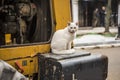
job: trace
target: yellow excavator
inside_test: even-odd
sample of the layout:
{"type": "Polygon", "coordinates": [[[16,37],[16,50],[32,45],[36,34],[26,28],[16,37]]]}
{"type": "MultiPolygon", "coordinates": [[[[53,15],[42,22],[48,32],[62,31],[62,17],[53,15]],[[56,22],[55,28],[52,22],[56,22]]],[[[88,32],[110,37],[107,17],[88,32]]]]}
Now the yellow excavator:
{"type": "Polygon", "coordinates": [[[53,35],[56,30],[63,29],[69,21],[72,21],[71,11],[72,13],[71,5],[72,7],[71,2],[73,0],[1,0],[0,3],[0,59],[3,60],[11,65],[15,68],[21,73],[23,74],[30,79],[35,80],[105,80],[107,77],[107,65],[108,60],[106,56],[100,55],[92,55],[88,52],[80,52],[67,56],[69,55],[57,55],[51,54],[50,43],[53,35]],[[58,63],[56,62],[61,62],[62,66],[58,63]],[[72,68],[70,67],[74,64],[75,64],[72,68]],[[77,74],[77,71],[81,71],[80,73],[78,72],[77,74]],[[71,70],[71,75],[70,73],[71,70]]]}

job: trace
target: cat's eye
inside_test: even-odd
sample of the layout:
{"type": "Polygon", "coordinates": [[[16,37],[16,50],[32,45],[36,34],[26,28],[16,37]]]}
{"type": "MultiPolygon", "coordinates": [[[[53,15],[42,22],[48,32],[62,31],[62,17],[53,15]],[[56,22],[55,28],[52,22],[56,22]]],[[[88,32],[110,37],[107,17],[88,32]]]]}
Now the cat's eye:
{"type": "Polygon", "coordinates": [[[76,29],[76,27],[73,28],[76,29]]]}

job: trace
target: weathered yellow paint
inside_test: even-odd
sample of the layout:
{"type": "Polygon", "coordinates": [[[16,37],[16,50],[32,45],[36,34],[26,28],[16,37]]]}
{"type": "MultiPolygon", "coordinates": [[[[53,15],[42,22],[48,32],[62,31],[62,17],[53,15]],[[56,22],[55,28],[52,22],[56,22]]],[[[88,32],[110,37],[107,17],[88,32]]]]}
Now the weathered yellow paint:
{"type": "Polygon", "coordinates": [[[26,60],[27,61],[27,65],[26,66],[22,66],[24,71],[24,73],[22,74],[27,75],[32,75],[33,73],[37,73],[38,71],[38,58],[37,54],[40,53],[38,54],[43,53],[48,53],[50,50],[50,44],[43,44],[41,45],[26,46],[17,47],[5,48],[0,48],[0,59],[1,59],[7,62],[13,66],[14,68],[15,66],[15,61],[19,62],[20,65],[22,65],[22,62],[26,60]]]}
{"type": "Polygon", "coordinates": [[[50,51],[50,44],[41,44],[43,45],[39,45],[25,46],[18,47],[4,48],[0,48],[0,59],[5,60],[9,60],[18,58],[31,57],[35,56],[37,53],[46,53],[50,51]]]}
{"type": "Polygon", "coordinates": [[[23,69],[24,70],[23,74],[25,75],[29,75],[27,74],[32,75],[34,73],[38,73],[38,57],[36,56],[34,57],[25,58],[21,59],[11,60],[7,61],[7,62],[17,69],[15,63],[17,61],[23,69]],[[26,65],[23,65],[24,60],[25,61],[27,62],[26,65]]]}
{"type": "Polygon", "coordinates": [[[65,28],[68,22],[71,21],[71,16],[70,12],[71,14],[70,4],[70,0],[53,0],[54,2],[54,8],[56,21],[57,25],[56,26],[56,30],[65,28]]]}

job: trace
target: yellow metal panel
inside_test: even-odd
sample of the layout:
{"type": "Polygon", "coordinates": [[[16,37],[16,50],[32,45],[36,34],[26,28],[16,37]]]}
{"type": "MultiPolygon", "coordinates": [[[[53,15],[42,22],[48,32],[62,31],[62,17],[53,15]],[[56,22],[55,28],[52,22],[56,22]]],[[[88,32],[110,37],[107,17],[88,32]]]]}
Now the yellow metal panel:
{"type": "Polygon", "coordinates": [[[54,8],[56,20],[57,25],[56,26],[56,30],[60,29],[64,29],[62,28],[66,27],[67,24],[70,20],[71,22],[71,15],[70,4],[70,0],[54,0],[54,8]]]}
{"type": "Polygon", "coordinates": [[[48,53],[50,50],[50,44],[43,44],[41,45],[26,46],[18,47],[4,48],[0,48],[0,59],[7,61],[9,64],[16,68],[15,64],[16,60],[22,67],[24,71],[24,73],[22,74],[27,75],[32,75],[33,73],[37,73],[38,71],[38,58],[37,53],[48,53]],[[23,66],[23,62],[26,61],[27,63],[27,65],[25,66],[23,66]]]}
{"type": "Polygon", "coordinates": [[[34,73],[38,73],[38,57],[36,56],[37,57],[26,58],[13,60],[7,61],[8,63],[12,65],[12,66],[16,68],[15,62],[17,61],[23,69],[24,70],[23,74],[25,75],[29,75],[27,74],[32,75],[34,73]],[[23,63],[26,62],[25,64],[23,63]]]}
{"type": "Polygon", "coordinates": [[[5,42],[6,46],[7,44],[11,44],[11,34],[5,34],[5,42]]]}
{"type": "Polygon", "coordinates": [[[50,51],[50,44],[42,44],[44,45],[40,45],[26,46],[19,47],[5,48],[0,48],[0,59],[4,60],[8,60],[13,59],[22,58],[30,56],[30,57],[34,56],[38,53],[46,53],[50,51]]]}

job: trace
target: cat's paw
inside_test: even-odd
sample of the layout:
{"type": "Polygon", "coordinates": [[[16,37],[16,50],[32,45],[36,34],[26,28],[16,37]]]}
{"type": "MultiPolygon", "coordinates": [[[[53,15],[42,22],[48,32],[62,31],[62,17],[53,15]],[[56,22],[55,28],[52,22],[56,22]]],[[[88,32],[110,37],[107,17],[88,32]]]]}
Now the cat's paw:
{"type": "Polygon", "coordinates": [[[71,53],[75,53],[75,49],[71,49],[70,52],[71,53]]]}
{"type": "Polygon", "coordinates": [[[70,49],[69,53],[70,52],[71,53],[75,53],[75,49],[70,49]]]}
{"type": "Polygon", "coordinates": [[[63,55],[67,54],[71,54],[75,53],[75,49],[63,50],[54,50],[53,48],[52,53],[57,54],[62,54],[63,55]]]}
{"type": "Polygon", "coordinates": [[[71,49],[67,50],[65,54],[71,54],[75,53],[75,49],[71,49]]]}

